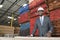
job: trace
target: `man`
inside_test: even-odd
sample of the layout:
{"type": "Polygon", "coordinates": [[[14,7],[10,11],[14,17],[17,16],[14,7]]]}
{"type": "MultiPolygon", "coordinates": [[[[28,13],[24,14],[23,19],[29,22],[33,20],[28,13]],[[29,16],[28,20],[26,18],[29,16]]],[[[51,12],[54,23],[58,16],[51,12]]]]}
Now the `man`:
{"type": "Polygon", "coordinates": [[[41,37],[50,37],[53,30],[53,27],[50,21],[49,17],[43,15],[44,13],[44,9],[41,7],[39,7],[37,13],[38,11],[39,16],[40,15],[38,19],[36,21],[34,29],[31,35],[32,36],[33,36],[37,28],[38,28],[40,38],[41,37]]]}

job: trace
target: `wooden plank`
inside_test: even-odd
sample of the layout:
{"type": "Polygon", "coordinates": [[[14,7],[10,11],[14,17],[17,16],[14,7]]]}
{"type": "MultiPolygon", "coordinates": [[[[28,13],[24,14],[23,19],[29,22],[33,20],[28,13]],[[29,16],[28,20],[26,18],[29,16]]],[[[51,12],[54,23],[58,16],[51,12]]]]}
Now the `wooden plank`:
{"type": "Polygon", "coordinates": [[[49,6],[49,10],[52,10],[60,7],[60,1],[53,1],[53,2],[48,4],[49,6]]]}
{"type": "Polygon", "coordinates": [[[20,30],[20,27],[15,27],[14,34],[19,34],[20,30]]]}
{"type": "Polygon", "coordinates": [[[0,34],[14,34],[14,28],[15,27],[5,26],[0,25],[0,34]]]}

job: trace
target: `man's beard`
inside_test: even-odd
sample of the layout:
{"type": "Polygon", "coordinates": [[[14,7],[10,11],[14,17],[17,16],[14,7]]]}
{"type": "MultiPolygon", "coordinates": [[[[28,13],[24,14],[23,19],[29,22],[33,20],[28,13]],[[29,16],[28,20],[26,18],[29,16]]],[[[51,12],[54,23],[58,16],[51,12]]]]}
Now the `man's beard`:
{"type": "Polygon", "coordinates": [[[44,14],[39,14],[39,16],[42,16],[44,14]]]}

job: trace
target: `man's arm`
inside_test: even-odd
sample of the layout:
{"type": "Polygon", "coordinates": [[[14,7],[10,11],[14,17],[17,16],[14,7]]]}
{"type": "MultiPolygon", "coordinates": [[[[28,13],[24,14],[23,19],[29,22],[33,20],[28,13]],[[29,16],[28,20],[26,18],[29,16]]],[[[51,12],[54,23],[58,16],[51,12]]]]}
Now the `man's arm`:
{"type": "Polygon", "coordinates": [[[37,26],[37,22],[36,22],[33,30],[31,35],[29,36],[34,36],[32,35],[36,32],[37,26]]]}
{"type": "Polygon", "coordinates": [[[53,30],[53,26],[49,18],[48,17],[49,24],[48,22],[49,28],[49,32],[51,32],[52,34],[53,30]]]}
{"type": "Polygon", "coordinates": [[[49,30],[47,34],[47,37],[51,37],[51,33],[53,32],[53,26],[49,18],[48,19],[49,30]]]}

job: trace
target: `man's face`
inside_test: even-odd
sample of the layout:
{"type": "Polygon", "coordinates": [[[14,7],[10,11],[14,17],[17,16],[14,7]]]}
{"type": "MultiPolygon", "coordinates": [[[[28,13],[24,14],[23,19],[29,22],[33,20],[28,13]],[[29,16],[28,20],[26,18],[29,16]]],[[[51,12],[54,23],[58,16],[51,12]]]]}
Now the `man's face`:
{"type": "Polygon", "coordinates": [[[41,9],[39,12],[38,10],[38,15],[42,16],[44,13],[43,9],[42,11],[41,9]]]}

